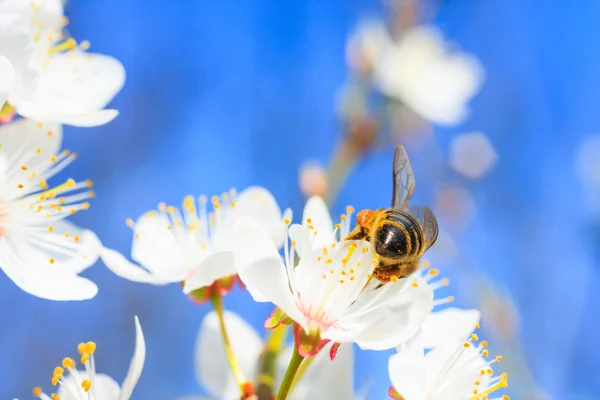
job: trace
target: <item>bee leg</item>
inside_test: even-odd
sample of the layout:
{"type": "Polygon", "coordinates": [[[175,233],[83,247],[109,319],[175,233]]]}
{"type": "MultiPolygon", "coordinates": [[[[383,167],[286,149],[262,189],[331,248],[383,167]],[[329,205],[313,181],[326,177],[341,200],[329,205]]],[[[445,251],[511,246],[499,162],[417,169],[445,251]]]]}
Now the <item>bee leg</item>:
{"type": "Polygon", "coordinates": [[[350,232],[343,240],[362,240],[366,238],[367,236],[367,232],[361,227],[356,225],[355,229],[350,232]]]}

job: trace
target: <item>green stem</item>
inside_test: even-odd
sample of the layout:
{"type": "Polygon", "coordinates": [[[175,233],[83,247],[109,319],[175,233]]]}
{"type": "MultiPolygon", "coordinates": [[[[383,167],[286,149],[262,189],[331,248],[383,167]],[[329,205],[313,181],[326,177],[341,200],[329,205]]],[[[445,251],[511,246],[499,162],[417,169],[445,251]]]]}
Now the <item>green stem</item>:
{"type": "Polygon", "coordinates": [[[289,393],[296,374],[304,358],[304,357],[299,354],[296,346],[294,346],[294,350],[290,361],[284,377],[278,392],[275,400],[286,400],[289,393]]]}
{"type": "Polygon", "coordinates": [[[229,366],[242,393],[244,396],[244,389],[246,381],[234,355],[233,351],[227,332],[224,319],[224,313],[222,297],[217,290],[211,290],[211,294],[210,297],[216,313],[218,317],[220,329],[229,366]]]}

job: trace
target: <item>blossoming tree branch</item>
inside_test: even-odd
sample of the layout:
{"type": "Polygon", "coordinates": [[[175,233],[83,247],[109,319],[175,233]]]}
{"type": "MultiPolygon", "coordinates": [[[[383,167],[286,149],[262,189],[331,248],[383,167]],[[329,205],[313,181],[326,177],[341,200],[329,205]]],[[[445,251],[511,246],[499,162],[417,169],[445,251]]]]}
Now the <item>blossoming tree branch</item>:
{"type": "MultiPolygon", "coordinates": [[[[405,148],[398,146],[392,165],[393,201],[371,210],[354,210],[351,206],[334,222],[323,197],[311,196],[306,203],[301,218],[294,219],[290,209],[283,210],[268,189],[256,186],[215,196],[186,196],[179,205],[163,204],[126,223],[133,231],[130,258],[105,246],[93,232],[68,222],[69,215],[89,209],[93,182],[77,177],[53,183],[54,175],[68,168],[77,155],[61,148],[63,124],[86,127],[108,124],[119,112],[105,107],[124,85],[125,71],[120,62],[109,56],[87,52],[91,44],[69,36],[61,0],[0,0],[0,264],[3,271],[22,291],[50,301],[85,300],[95,297],[98,286],[78,274],[101,259],[111,272],[126,280],[153,285],[180,284],[184,301],[193,301],[200,307],[213,307],[202,321],[195,356],[200,382],[214,400],[359,399],[353,375],[353,350],[396,350],[388,360],[390,398],[408,400],[457,399],[462,400],[509,399],[500,393],[507,385],[507,375],[496,368],[502,357],[490,355],[487,342],[478,336],[480,312],[446,307],[454,298],[436,296],[436,290],[449,284],[424,258],[428,249],[435,244],[438,233],[437,219],[429,207],[410,204],[416,180],[405,148]],[[264,322],[266,337],[249,326],[243,317],[226,310],[223,300],[237,283],[254,302],[271,303],[274,309],[264,322]]],[[[467,102],[478,87],[478,67],[468,55],[446,56],[442,37],[431,27],[419,26],[404,30],[400,41],[381,25],[371,25],[352,41],[363,48],[360,68],[370,79],[361,81],[362,88],[379,90],[391,104],[403,104],[427,121],[452,123],[467,115],[467,102]],[[443,90],[443,95],[431,95],[432,84],[443,90]],[[430,82],[431,75],[442,81],[430,82]]],[[[75,351],[49,367],[49,385],[33,387],[33,396],[43,400],[128,400],[141,376],[147,351],[140,320],[131,314],[136,329],[134,354],[122,385],[95,370],[102,343],[83,342],[74,347],[75,351]]],[[[347,104],[346,113],[353,122],[361,113],[347,104]]]]}

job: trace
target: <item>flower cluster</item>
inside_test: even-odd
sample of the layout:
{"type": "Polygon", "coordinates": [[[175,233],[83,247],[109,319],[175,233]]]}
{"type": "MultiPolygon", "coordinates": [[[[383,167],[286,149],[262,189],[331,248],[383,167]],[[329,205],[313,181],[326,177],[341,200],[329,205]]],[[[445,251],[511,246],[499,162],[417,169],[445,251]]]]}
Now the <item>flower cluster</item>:
{"type": "MultiPolygon", "coordinates": [[[[502,356],[490,357],[488,343],[478,338],[479,311],[435,308],[453,301],[451,297],[435,298],[434,292],[449,282],[438,278],[439,272],[420,259],[437,237],[437,223],[430,209],[408,205],[415,185],[407,159],[394,168],[404,170],[406,181],[396,178],[394,212],[401,213],[394,232],[374,233],[365,227],[365,214],[374,219],[375,211],[359,213],[354,227],[354,209],[350,206],[335,225],[324,200],[316,195],[307,201],[301,218],[294,224],[290,209],[283,211],[267,188],[255,186],[238,193],[234,190],[211,198],[186,196],[180,207],[163,203],[126,224],[134,231],[130,259],[117,251],[103,246],[95,233],[67,222],[66,217],[90,207],[92,181],[69,178],[55,185],[49,181],[76,159],[76,154],[61,148],[62,124],[86,127],[109,123],[119,112],[105,108],[124,84],[125,74],[122,64],[110,56],[88,53],[89,41],[77,41],[64,30],[68,23],[61,0],[0,0],[0,268],[24,292],[49,300],[87,300],[97,295],[97,285],[79,274],[101,258],[110,271],[130,281],[160,285],[178,283],[184,296],[199,304],[210,302],[214,308],[202,321],[196,354],[198,377],[213,397],[225,400],[355,399],[352,370],[353,346],[374,351],[397,349],[389,359],[390,398],[408,400],[485,400],[507,385],[507,376],[492,369],[502,356]],[[273,311],[263,324],[270,334],[263,340],[240,316],[225,310],[223,299],[237,282],[257,302],[273,304],[273,311]],[[405,271],[389,259],[407,256],[408,248],[420,250],[405,261],[405,271]],[[381,269],[401,271],[382,280],[381,269]],[[291,331],[294,345],[286,343],[291,331]]],[[[379,25],[362,31],[354,41],[361,54],[361,66],[385,96],[404,103],[424,118],[440,123],[456,123],[468,113],[465,105],[480,85],[480,66],[466,55],[448,53],[441,37],[433,28],[423,27],[408,31],[400,42],[390,37],[379,25]]],[[[48,396],[40,386],[33,389],[34,396],[43,400],[129,400],[145,363],[145,342],[140,323],[135,316],[136,343],[128,374],[120,386],[110,377],[96,372],[96,342],[79,343],[79,360],[67,357],[52,372],[53,392],[48,396]]]]}

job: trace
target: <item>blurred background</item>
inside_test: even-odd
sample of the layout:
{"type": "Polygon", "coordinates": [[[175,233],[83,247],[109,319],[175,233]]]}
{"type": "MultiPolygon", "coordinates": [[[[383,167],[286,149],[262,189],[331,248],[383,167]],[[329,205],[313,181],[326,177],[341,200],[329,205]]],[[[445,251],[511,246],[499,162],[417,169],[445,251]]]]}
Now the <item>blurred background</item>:
{"type": "MultiPolygon", "coordinates": [[[[511,383],[507,393],[518,399],[600,400],[600,350],[592,335],[600,327],[598,266],[600,242],[600,115],[597,98],[600,92],[599,3],[595,0],[540,2],[513,0],[443,0],[422,3],[422,22],[432,21],[456,47],[479,58],[486,78],[470,105],[470,115],[453,127],[430,126],[408,136],[379,135],[377,143],[363,148],[331,203],[336,215],[349,203],[358,209],[389,206],[392,188],[390,171],[395,144],[405,143],[417,177],[415,203],[429,205],[438,217],[442,233],[427,259],[453,282],[441,295],[454,295],[458,306],[481,308],[484,314],[482,326],[494,352],[502,352],[511,383]]],[[[185,194],[216,194],[257,184],[269,188],[283,207],[290,207],[300,217],[304,201],[298,176],[308,161],[326,168],[345,139],[345,125],[338,112],[340,92],[353,74],[347,63],[347,40],[364,18],[385,18],[391,11],[376,0],[241,1],[70,0],[66,10],[73,36],[91,41],[91,51],[114,55],[124,64],[128,75],[125,87],[111,105],[122,113],[113,123],[95,129],[65,127],[65,147],[80,154],[75,167],[69,169],[75,178],[93,178],[97,195],[89,211],[75,215],[76,223],[95,230],[106,245],[129,254],[132,233],[123,222],[157,206],[158,202],[179,203],[185,194]]],[[[0,398],[30,398],[33,385],[49,386],[51,370],[62,357],[74,355],[78,341],[98,341],[97,369],[122,382],[134,347],[133,314],[139,315],[148,347],[145,369],[132,398],[165,399],[204,393],[194,374],[193,346],[202,317],[211,307],[192,305],[176,285],[161,287],[133,283],[116,277],[100,264],[84,273],[99,285],[99,296],[88,302],[59,303],[38,299],[19,290],[7,277],[0,278],[0,302],[4,304],[0,337],[0,359],[4,361],[0,398]]],[[[356,352],[356,386],[368,390],[370,400],[388,397],[387,352],[356,352]]],[[[226,307],[242,314],[259,328],[272,307],[252,303],[248,294],[237,289],[225,299],[226,307]]]]}

